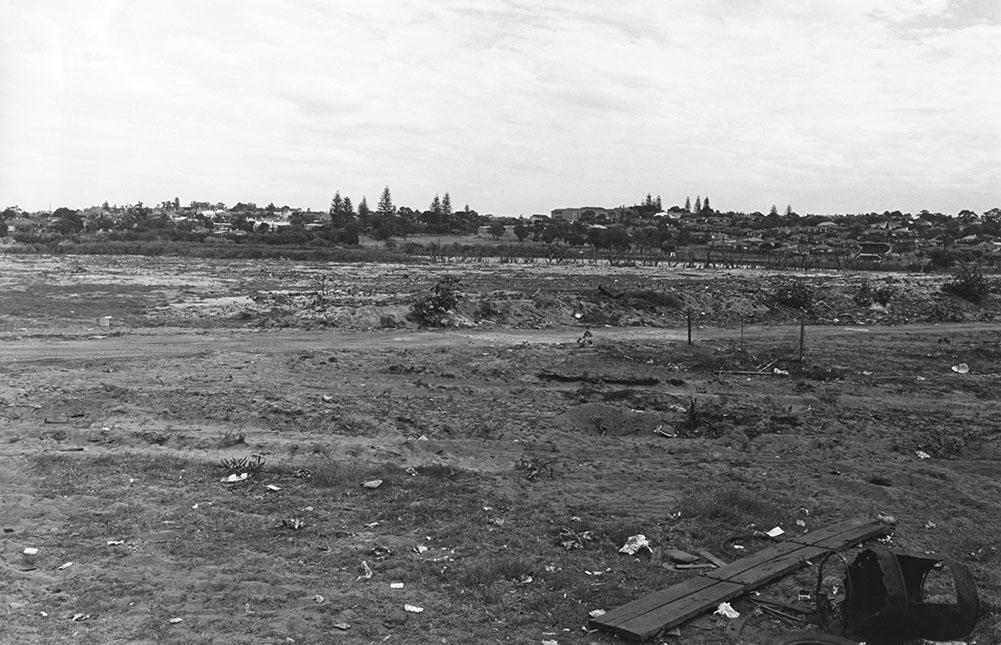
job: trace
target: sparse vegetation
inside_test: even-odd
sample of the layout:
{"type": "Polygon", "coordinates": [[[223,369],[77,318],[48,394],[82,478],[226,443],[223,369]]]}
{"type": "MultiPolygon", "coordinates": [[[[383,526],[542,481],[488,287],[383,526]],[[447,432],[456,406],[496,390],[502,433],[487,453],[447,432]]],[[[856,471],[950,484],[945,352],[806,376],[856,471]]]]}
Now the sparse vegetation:
{"type": "Polygon", "coordinates": [[[458,277],[450,275],[442,276],[436,283],[430,294],[421,297],[411,306],[410,318],[422,326],[442,326],[447,324],[447,315],[452,313],[458,302],[458,286],[460,281],[458,277]]]}
{"type": "Polygon", "coordinates": [[[982,271],[977,265],[963,264],[950,280],[943,285],[942,290],[975,304],[980,304],[992,292],[996,289],[996,285],[982,271]]]}

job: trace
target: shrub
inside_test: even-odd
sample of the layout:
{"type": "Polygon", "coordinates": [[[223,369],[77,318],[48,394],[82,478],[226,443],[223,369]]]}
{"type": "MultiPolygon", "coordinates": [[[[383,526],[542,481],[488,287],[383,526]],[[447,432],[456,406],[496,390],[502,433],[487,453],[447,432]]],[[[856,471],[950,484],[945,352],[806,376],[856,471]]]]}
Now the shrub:
{"type": "Polygon", "coordinates": [[[811,308],[813,297],[813,290],[803,282],[793,281],[777,289],[773,295],[774,300],[779,304],[788,307],[799,309],[807,310],[811,308]]]}
{"type": "Polygon", "coordinates": [[[412,305],[409,317],[416,322],[425,326],[442,326],[444,316],[453,310],[458,303],[458,291],[459,277],[447,275],[438,280],[431,293],[420,298],[412,305]]]}
{"type": "Polygon", "coordinates": [[[980,304],[983,300],[993,289],[991,282],[976,265],[963,265],[953,276],[951,280],[942,286],[943,291],[960,297],[975,304],[980,304]]]}

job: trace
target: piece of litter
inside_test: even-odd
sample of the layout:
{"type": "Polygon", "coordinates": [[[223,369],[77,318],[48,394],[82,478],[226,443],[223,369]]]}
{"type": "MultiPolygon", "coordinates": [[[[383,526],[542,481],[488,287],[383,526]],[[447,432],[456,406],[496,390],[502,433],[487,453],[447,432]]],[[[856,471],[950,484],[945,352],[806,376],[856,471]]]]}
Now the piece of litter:
{"type": "Polygon", "coordinates": [[[322,604],[325,600],[325,599],[322,595],[318,594],[312,596],[312,601],[317,604],[322,604]]]}
{"type": "Polygon", "coordinates": [[[67,562],[63,564],[58,567],[58,570],[64,570],[72,566],[74,562],[70,561],[72,562],[67,562]]]}
{"type": "Polygon", "coordinates": [[[935,522],[928,520],[925,524],[925,528],[928,529],[936,528],[936,526],[937,526],[935,522]]]}
{"type": "Polygon", "coordinates": [[[48,613],[44,611],[40,611],[39,614],[43,617],[48,617],[48,613]]]}
{"type": "Polygon", "coordinates": [[[606,611],[602,609],[596,609],[589,612],[589,616],[592,618],[596,618],[605,615],[606,611]]]}
{"type": "Polygon", "coordinates": [[[808,592],[801,591],[799,592],[798,593],[798,600],[801,601],[807,601],[807,602],[812,600],[812,595],[808,592]]]}
{"type": "Polygon", "coordinates": [[[374,489],[379,488],[382,484],[384,480],[378,479],[367,481],[362,483],[363,488],[374,489]]]}
{"type": "Polygon", "coordinates": [[[342,631],[346,631],[350,629],[350,625],[348,623],[340,622],[338,623],[334,623],[333,626],[335,628],[342,631]]]}
{"type": "Polygon", "coordinates": [[[736,610],[727,602],[721,602],[714,613],[714,615],[720,615],[730,619],[735,619],[740,617],[740,613],[736,610]]]}
{"type": "Polygon", "coordinates": [[[951,368],[953,372],[960,374],[965,374],[969,373],[970,369],[967,363],[961,363],[956,365],[951,368]]]}
{"type": "Polygon", "coordinates": [[[357,577],[355,581],[359,581],[365,579],[369,579],[373,577],[373,572],[369,566],[366,561],[363,560],[362,563],[363,571],[364,571],[362,575],[357,577]]]}
{"type": "Polygon", "coordinates": [[[796,525],[801,528],[806,528],[806,524],[804,520],[799,519],[795,521],[796,525]]]}
{"type": "Polygon", "coordinates": [[[226,483],[234,483],[246,480],[249,476],[248,472],[237,474],[231,474],[220,481],[226,483]]]}
{"type": "Polygon", "coordinates": [[[774,528],[766,532],[767,537],[775,538],[784,534],[784,530],[780,527],[774,527],[774,528]]]}
{"type": "Polygon", "coordinates": [[[274,491],[278,491],[283,490],[278,486],[273,484],[269,484],[266,486],[267,490],[274,491]]]}
{"type": "Polygon", "coordinates": [[[322,395],[321,399],[325,402],[330,402],[334,400],[334,397],[329,395],[322,395]]]}
{"type": "Polygon", "coordinates": [[[918,458],[921,459],[927,459],[932,458],[930,454],[922,450],[917,450],[915,453],[918,458]]]}
{"type": "Polygon", "coordinates": [[[777,367],[773,369],[773,373],[776,375],[789,375],[790,373],[789,371],[781,369],[777,367]]]}
{"type": "Polygon", "coordinates": [[[426,547],[428,546],[421,544],[419,544],[415,546],[414,545],[413,549],[416,553],[421,554],[427,551],[428,551],[429,547],[426,547]]]}
{"type": "Polygon", "coordinates": [[[409,604],[405,604],[404,610],[410,613],[422,613],[424,610],[424,608],[414,605],[409,604]]]}
{"type": "Polygon", "coordinates": [[[732,547],[733,549],[738,550],[744,550],[745,548],[745,546],[738,544],[733,544],[732,547]]]}
{"type": "Polygon", "coordinates": [[[541,641],[541,645],[559,645],[557,640],[548,639],[546,640],[541,641]]]}
{"type": "Polygon", "coordinates": [[[916,379],[918,381],[925,381],[927,380],[926,377],[921,376],[917,376],[916,379]]]}
{"type": "Polygon", "coordinates": [[[664,553],[665,556],[674,562],[685,563],[693,563],[698,562],[699,557],[676,548],[669,548],[664,553]]]}
{"type": "Polygon", "coordinates": [[[177,624],[183,622],[183,618],[179,617],[172,617],[174,618],[170,618],[168,622],[172,624],[177,624]]]}
{"type": "Polygon", "coordinates": [[[23,555],[33,556],[38,554],[39,550],[38,548],[30,547],[26,547],[23,551],[23,555]]]}
{"type": "Polygon", "coordinates": [[[404,584],[403,582],[394,582],[390,583],[390,588],[393,589],[403,589],[405,585],[404,584]]]}
{"type": "Polygon", "coordinates": [[[634,555],[639,551],[644,548],[652,552],[649,541],[644,534],[638,534],[629,537],[624,545],[619,549],[619,553],[624,553],[630,555],[634,555]]]}
{"type": "Polygon", "coordinates": [[[108,540],[107,543],[108,546],[116,546],[124,544],[124,540],[108,540]]]}
{"type": "Polygon", "coordinates": [[[75,622],[85,621],[90,618],[89,614],[78,613],[74,614],[71,620],[75,622]]]}

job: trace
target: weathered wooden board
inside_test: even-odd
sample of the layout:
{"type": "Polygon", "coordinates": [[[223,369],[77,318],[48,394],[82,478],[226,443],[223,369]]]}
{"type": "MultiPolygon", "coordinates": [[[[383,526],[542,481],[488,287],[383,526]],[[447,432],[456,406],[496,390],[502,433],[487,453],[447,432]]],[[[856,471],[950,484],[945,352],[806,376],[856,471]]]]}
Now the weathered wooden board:
{"type": "Polygon", "coordinates": [[[717,606],[721,602],[734,598],[804,566],[808,561],[819,557],[831,550],[840,550],[874,537],[888,533],[892,526],[877,520],[850,520],[806,534],[793,537],[712,571],[625,604],[589,621],[589,626],[637,641],[646,640],[661,631],[678,625],[717,606]]]}
{"type": "Polygon", "coordinates": [[[879,520],[856,519],[847,521],[807,533],[788,537],[786,541],[812,546],[816,546],[831,550],[840,550],[869,539],[887,534],[892,526],[879,520]]]}
{"type": "Polygon", "coordinates": [[[699,576],[657,593],[658,601],[668,600],[662,604],[648,603],[649,596],[619,607],[589,622],[590,626],[634,640],[647,640],[663,630],[679,625],[699,615],[717,607],[719,603],[737,596],[745,592],[743,585],[709,579],[699,576]]]}
{"type": "MultiPolygon", "coordinates": [[[[757,562],[742,570],[728,570],[731,565],[709,572],[704,575],[715,579],[757,587],[784,576],[806,565],[808,561],[822,556],[828,549],[812,546],[797,545],[787,542],[783,544],[798,547],[786,550],[767,560],[757,562]]],[[[741,560],[731,564],[738,564],[741,560]]]]}

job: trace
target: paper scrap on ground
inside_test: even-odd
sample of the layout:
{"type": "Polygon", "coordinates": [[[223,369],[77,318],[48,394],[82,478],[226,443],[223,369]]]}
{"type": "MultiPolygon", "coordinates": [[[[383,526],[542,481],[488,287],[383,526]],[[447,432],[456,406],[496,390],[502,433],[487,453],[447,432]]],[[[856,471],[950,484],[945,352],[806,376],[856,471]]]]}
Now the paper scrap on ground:
{"type": "Polygon", "coordinates": [[[422,613],[424,610],[424,608],[414,605],[409,604],[405,604],[405,611],[412,613],[422,613]]]}
{"type": "Polygon", "coordinates": [[[634,555],[642,549],[651,550],[649,540],[642,534],[637,534],[629,537],[624,545],[620,548],[619,553],[624,553],[630,555],[634,555]]]}
{"type": "Polygon", "coordinates": [[[739,618],[740,613],[736,610],[727,602],[724,602],[719,604],[714,614],[723,616],[727,618],[734,619],[739,618]]]}
{"type": "Polygon", "coordinates": [[[961,374],[965,374],[969,373],[970,369],[967,363],[961,363],[950,368],[955,372],[961,374]]]}
{"type": "Polygon", "coordinates": [[[371,480],[365,482],[361,485],[366,488],[373,489],[377,488],[381,486],[383,482],[380,478],[375,480],[371,480]]]}
{"type": "Polygon", "coordinates": [[[220,480],[224,483],[234,483],[245,480],[250,476],[248,472],[237,474],[232,474],[220,480]]]}
{"type": "Polygon", "coordinates": [[[766,532],[766,535],[773,538],[780,536],[784,534],[784,530],[780,527],[774,527],[774,528],[766,532]]]}

